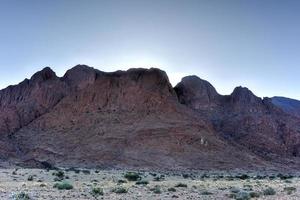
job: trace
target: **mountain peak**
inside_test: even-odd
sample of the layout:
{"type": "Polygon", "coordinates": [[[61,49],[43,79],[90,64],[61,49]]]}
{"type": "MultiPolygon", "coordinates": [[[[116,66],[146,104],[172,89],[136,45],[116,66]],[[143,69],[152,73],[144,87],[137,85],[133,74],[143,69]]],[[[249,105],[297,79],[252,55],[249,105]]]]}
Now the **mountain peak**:
{"type": "Polygon", "coordinates": [[[258,97],[253,94],[253,92],[246,87],[238,86],[240,87],[236,87],[230,96],[231,96],[233,102],[246,103],[250,103],[250,104],[259,102],[260,100],[261,102],[261,98],[258,97]]]}
{"type": "Polygon", "coordinates": [[[72,68],[68,70],[65,74],[62,79],[67,82],[67,83],[73,87],[75,87],[81,89],[88,85],[89,84],[93,83],[95,81],[97,72],[98,70],[95,69],[86,65],[77,65],[72,68]]]}
{"type": "Polygon", "coordinates": [[[175,90],[178,96],[180,103],[186,104],[187,105],[195,109],[199,109],[201,107],[206,107],[212,104],[216,103],[220,95],[218,94],[216,90],[208,81],[201,79],[198,77],[194,75],[190,76],[189,76],[182,78],[181,82],[176,85],[175,90]]]}
{"type": "Polygon", "coordinates": [[[46,67],[44,68],[40,71],[36,72],[31,78],[31,80],[40,82],[41,81],[45,81],[53,79],[58,78],[56,75],[56,74],[50,67],[46,67]]]}

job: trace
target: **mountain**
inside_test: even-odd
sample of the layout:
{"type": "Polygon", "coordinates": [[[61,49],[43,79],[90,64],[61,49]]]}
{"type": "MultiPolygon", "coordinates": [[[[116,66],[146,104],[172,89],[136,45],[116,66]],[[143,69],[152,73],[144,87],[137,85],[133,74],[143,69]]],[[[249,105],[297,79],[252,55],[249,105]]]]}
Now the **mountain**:
{"type": "Polygon", "coordinates": [[[300,117],[300,101],[298,100],[282,97],[273,97],[272,99],[272,103],[284,110],[286,112],[295,116],[300,117]]]}
{"type": "Polygon", "coordinates": [[[300,120],[286,113],[272,103],[272,99],[259,99],[249,89],[240,87],[236,88],[231,95],[223,96],[219,94],[210,83],[195,76],[184,77],[176,87],[172,88],[166,73],[158,69],[133,69],[108,73],[83,65],[78,65],[67,71],[63,77],[58,77],[49,67],[45,68],[17,85],[9,87],[0,91],[0,144],[0,160],[4,163],[33,167],[42,167],[45,163],[57,166],[71,167],[135,168],[168,169],[232,169],[236,168],[251,169],[262,167],[268,168],[279,167],[294,168],[299,166],[300,134],[300,120]]]}
{"type": "Polygon", "coordinates": [[[262,99],[254,95],[249,89],[242,87],[235,88],[232,94],[224,96],[218,94],[214,88],[206,81],[194,76],[183,78],[181,82],[175,87],[180,102],[199,113],[203,117],[212,123],[215,131],[221,136],[228,141],[239,144],[246,147],[259,156],[267,160],[277,160],[279,156],[286,158],[295,157],[297,161],[300,151],[300,123],[299,119],[286,113],[272,103],[272,99],[266,98],[262,99]]]}

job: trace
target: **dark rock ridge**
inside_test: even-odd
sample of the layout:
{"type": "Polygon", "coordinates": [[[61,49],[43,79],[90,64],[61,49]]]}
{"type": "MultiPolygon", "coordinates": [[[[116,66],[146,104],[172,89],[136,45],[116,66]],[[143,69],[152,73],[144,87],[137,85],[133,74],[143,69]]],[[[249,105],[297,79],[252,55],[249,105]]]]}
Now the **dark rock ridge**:
{"type": "Polygon", "coordinates": [[[300,101],[298,100],[282,97],[275,97],[271,98],[273,104],[279,107],[284,111],[297,117],[300,117],[300,101]]]}
{"type": "Polygon", "coordinates": [[[299,119],[287,113],[272,103],[272,99],[256,97],[248,88],[237,87],[231,95],[221,96],[210,83],[195,76],[185,77],[174,89],[170,84],[166,73],[158,69],[131,69],[127,71],[103,72],[84,65],[78,65],[67,71],[63,77],[59,77],[48,67],[35,74],[17,85],[9,87],[0,91],[0,161],[27,166],[41,166],[45,163],[58,166],[154,168],[167,169],[220,169],[270,167],[299,167],[300,139],[299,135],[300,125],[299,119]]]}
{"type": "Polygon", "coordinates": [[[215,130],[223,137],[235,143],[240,144],[246,147],[256,154],[265,158],[271,159],[278,155],[288,158],[299,156],[300,136],[300,120],[284,112],[272,103],[272,99],[266,98],[262,99],[254,95],[249,89],[241,87],[235,88],[232,94],[227,96],[223,96],[213,92],[214,98],[210,98],[209,104],[203,103],[203,99],[207,99],[214,90],[211,86],[207,88],[208,83],[200,78],[190,77],[186,77],[175,87],[175,91],[177,91],[178,97],[182,103],[195,110],[205,118],[210,120],[214,125],[215,130]],[[198,97],[190,101],[191,97],[198,97]]]}

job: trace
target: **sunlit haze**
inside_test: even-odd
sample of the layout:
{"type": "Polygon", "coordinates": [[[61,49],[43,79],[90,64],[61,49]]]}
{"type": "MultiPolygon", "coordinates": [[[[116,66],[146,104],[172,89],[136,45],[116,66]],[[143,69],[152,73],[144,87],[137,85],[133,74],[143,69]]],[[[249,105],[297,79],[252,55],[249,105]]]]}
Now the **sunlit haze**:
{"type": "Polygon", "coordinates": [[[123,70],[134,67],[142,67],[146,68],[155,67],[166,71],[172,84],[176,85],[185,75],[196,75],[211,82],[220,94],[230,94],[236,86],[243,86],[247,87],[260,97],[269,96],[283,96],[300,99],[299,85],[300,63],[300,11],[300,1],[292,0],[253,0],[249,1],[237,0],[162,0],[131,0],[112,0],[108,1],[96,0],[55,0],[47,1],[29,0],[25,1],[15,0],[3,0],[0,7],[0,22],[1,26],[0,37],[0,89],[12,84],[16,84],[46,66],[50,66],[59,76],[63,76],[66,70],[78,64],[85,64],[96,68],[102,71],[110,71],[123,70]]]}

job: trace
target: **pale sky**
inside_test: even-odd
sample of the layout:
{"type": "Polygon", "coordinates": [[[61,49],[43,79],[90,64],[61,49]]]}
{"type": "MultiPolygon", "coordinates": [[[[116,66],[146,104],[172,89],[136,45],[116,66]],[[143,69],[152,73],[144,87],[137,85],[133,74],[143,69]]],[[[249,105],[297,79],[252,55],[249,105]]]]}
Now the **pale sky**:
{"type": "Polygon", "coordinates": [[[196,75],[211,82],[221,94],[230,94],[236,86],[243,86],[247,87],[260,97],[269,96],[283,96],[300,99],[300,11],[300,1],[294,0],[106,0],[25,0],[0,0],[0,89],[12,84],[16,84],[46,66],[50,66],[61,77],[67,69],[79,64],[86,64],[104,71],[112,71],[134,67],[156,67],[166,70],[173,86],[184,76],[189,75],[196,75]]]}

